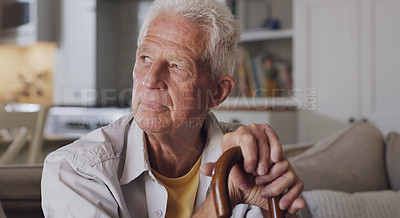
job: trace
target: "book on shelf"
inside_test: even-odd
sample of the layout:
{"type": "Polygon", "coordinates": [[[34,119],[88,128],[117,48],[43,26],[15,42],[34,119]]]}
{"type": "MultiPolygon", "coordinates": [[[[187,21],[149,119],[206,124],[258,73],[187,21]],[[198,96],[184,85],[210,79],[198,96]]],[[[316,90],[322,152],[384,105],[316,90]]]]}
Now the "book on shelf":
{"type": "Polygon", "coordinates": [[[236,81],[236,87],[231,96],[267,97],[283,97],[290,96],[290,92],[293,86],[292,79],[291,66],[287,62],[280,60],[272,55],[265,53],[253,53],[244,47],[240,45],[238,52],[237,60],[234,74],[236,81]]]}

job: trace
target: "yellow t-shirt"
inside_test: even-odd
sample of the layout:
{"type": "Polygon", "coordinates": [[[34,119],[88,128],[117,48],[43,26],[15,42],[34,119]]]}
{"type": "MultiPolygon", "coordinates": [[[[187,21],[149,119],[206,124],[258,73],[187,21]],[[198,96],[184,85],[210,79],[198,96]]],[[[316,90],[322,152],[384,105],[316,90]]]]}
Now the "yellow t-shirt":
{"type": "Polygon", "coordinates": [[[168,193],[168,200],[167,205],[166,218],[184,218],[191,217],[194,205],[196,195],[199,183],[199,172],[201,160],[201,154],[199,158],[191,170],[185,175],[181,177],[177,178],[169,178],[162,175],[152,169],[153,173],[159,182],[160,182],[164,185],[168,193]]]}

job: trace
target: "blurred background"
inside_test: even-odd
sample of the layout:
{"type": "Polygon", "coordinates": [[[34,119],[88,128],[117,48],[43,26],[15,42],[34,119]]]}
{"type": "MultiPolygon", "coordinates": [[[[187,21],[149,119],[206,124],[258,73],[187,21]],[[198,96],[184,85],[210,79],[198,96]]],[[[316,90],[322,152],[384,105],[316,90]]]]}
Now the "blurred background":
{"type": "MultiPolygon", "coordinates": [[[[241,22],[243,30],[235,73],[237,86],[229,99],[213,111],[223,121],[245,123],[269,123],[277,132],[283,144],[317,141],[355,121],[372,122],[385,133],[392,131],[400,131],[400,69],[400,27],[397,23],[400,19],[400,0],[227,0],[222,2],[227,5],[241,22]]],[[[128,0],[0,0],[0,141],[5,163],[41,163],[47,153],[80,137],[95,129],[105,125],[130,112],[132,76],[138,31],[146,13],[152,1],[128,0]],[[22,141],[15,151],[6,152],[16,138],[22,141]],[[25,116],[28,112],[34,117],[30,120],[25,116]],[[21,122],[29,120],[32,128],[21,122]],[[17,114],[13,119],[11,113],[17,114]]]]}

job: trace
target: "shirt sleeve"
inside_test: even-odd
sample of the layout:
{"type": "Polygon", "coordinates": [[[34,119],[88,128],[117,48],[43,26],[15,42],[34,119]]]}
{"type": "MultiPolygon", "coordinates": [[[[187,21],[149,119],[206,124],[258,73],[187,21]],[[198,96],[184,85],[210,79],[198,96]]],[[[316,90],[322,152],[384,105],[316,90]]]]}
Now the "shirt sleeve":
{"type": "Polygon", "coordinates": [[[118,206],[112,195],[105,184],[95,178],[91,178],[87,175],[77,173],[62,155],[55,155],[53,154],[46,158],[44,165],[42,177],[42,207],[45,217],[53,218],[54,217],[119,217],[118,212],[118,206]]]}

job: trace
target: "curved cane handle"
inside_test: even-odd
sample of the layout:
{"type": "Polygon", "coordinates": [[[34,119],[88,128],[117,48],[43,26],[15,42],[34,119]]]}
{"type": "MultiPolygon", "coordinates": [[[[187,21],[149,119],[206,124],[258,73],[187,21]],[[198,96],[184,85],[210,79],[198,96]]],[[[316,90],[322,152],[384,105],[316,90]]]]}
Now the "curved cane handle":
{"type": "MultiPolygon", "coordinates": [[[[243,160],[242,153],[240,147],[233,147],[222,154],[222,156],[218,159],[217,163],[212,180],[212,189],[217,216],[221,218],[225,218],[230,217],[232,212],[232,208],[230,204],[230,199],[228,189],[228,178],[230,170],[236,163],[243,160]]],[[[278,198],[274,197],[272,198],[268,198],[268,204],[270,216],[272,218],[284,218],[284,213],[279,209],[278,202],[278,198]]]]}

